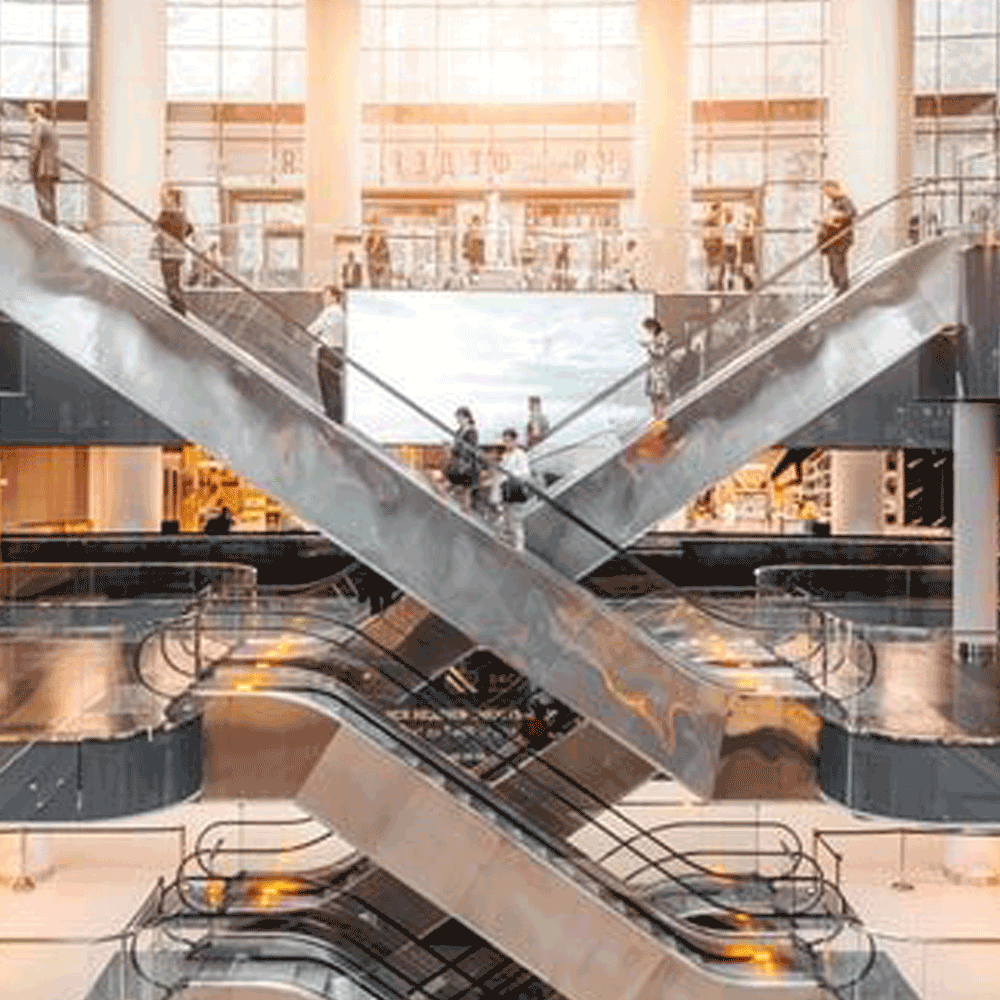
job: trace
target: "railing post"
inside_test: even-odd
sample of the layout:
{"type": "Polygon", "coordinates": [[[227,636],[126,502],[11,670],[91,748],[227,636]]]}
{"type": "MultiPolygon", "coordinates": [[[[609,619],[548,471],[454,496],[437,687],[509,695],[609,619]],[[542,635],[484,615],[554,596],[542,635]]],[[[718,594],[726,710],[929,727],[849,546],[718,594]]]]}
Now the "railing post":
{"type": "Polygon", "coordinates": [[[27,853],[29,832],[27,827],[22,827],[19,836],[19,873],[11,887],[13,892],[23,892],[32,891],[35,887],[35,882],[29,872],[27,853]]]}
{"type": "Polygon", "coordinates": [[[897,880],[891,883],[891,887],[899,891],[911,891],[916,887],[905,878],[905,853],[906,831],[902,829],[900,830],[899,853],[899,876],[897,880]]]}

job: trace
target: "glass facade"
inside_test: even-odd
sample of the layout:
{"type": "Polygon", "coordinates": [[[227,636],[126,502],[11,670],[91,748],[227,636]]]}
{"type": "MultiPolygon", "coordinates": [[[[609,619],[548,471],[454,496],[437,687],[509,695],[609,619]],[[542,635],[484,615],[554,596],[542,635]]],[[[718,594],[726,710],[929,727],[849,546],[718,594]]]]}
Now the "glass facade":
{"type": "MultiPolygon", "coordinates": [[[[57,124],[61,156],[86,171],[86,103],[89,87],[89,10],[87,0],[59,0],[55,2],[38,2],[34,0],[0,0],[0,120],[7,135],[26,137],[28,133],[25,112],[28,101],[40,101],[57,124]]],[[[9,143],[4,145],[2,159],[4,178],[12,197],[27,210],[34,211],[34,195],[27,178],[23,144],[9,143]]],[[[59,217],[71,223],[81,222],[86,216],[85,188],[67,175],[57,190],[59,217]]]]}
{"type": "Polygon", "coordinates": [[[304,181],[305,2],[294,0],[167,0],[167,177],[184,190],[186,208],[207,246],[217,240],[223,257],[245,277],[266,284],[294,281],[301,267],[304,181]]]}
{"type": "MultiPolygon", "coordinates": [[[[693,101],[692,182],[694,190],[691,222],[695,232],[702,225],[711,203],[752,205],[760,231],[758,269],[767,275],[811,245],[815,234],[813,220],[821,215],[821,185],[825,143],[826,52],[829,36],[830,0],[693,0],[691,12],[690,88],[693,101]]],[[[705,277],[700,240],[693,239],[690,271],[699,286],[705,277]]]]}

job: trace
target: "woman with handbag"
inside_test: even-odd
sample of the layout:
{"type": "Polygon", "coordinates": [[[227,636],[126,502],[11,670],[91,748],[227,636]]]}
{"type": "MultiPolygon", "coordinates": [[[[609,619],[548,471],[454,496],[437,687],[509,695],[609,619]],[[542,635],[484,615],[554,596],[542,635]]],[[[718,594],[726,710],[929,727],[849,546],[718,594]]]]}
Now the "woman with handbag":
{"type": "Polygon", "coordinates": [[[518,435],[516,429],[508,428],[502,432],[502,441],[505,449],[499,464],[500,476],[499,482],[502,505],[502,514],[500,524],[503,534],[516,551],[524,551],[525,546],[524,517],[525,506],[530,496],[526,483],[530,480],[531,472],[527,454],[518,442],[518,435]]]}
{"type": "Polygon", "coordinates": [[[445,472],[445,476],[450,486],[452,495],[457,498],[463,511],[471,514],[472,506],[472,490],[479,485],[480,464],[478,457],[478,432],[470,408],[462,406],[455,411],[455,418],[458,423],[445,472]]]}

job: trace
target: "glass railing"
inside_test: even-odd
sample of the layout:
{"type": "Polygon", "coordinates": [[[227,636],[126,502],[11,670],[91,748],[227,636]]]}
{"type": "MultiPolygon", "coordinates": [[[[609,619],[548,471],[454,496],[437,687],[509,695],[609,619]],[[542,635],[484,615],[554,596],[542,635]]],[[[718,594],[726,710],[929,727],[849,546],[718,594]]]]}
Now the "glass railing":
{"type": "MultiPolygon", "coordinates": [[[[434,761],[439,753],[461,770],[440,772],[483,797],[489,809],[523,825],[532,838],[547,839],[568,863],[577,851],[543,831],[515,805],[524,796],[576,817],[588,828],[588,854],[597,864],[601,879],[636,881],[645,894],[669,882],[673,896],[669,905],[752,917],[752,932],[768,941],[776,962],[783,949],[775,943],[791,934],[794,949],[826,945],[854,918],[822,879],[817,882],[795,833],[779,824],[765,824],[775,844],[764,843],[761,824],[701,824],[697,845],[681,849],[641,826],[625,811],[560,768],[546,752],[579,722],[568,708],[525,682],[510,684],[501,696],[481,697],[465,688],[449,684],[448,676],[426,676],[355,627],[344,625],[336,636],[329,622],[292,605],[257,615],[242,644],[188,664],[189,679],[210,678],[219,666],[237,670],[234,692],[267,689],[270,672],[288,660],[290,648],[295,666],[305,666],[301,646],[304,639],[313,643],[312,666],[324,691],[335,691],[318,678],[334,679],[363,699],[370,723],[399,739],[399,724],[426,765],[437,770],[445,766],[434,761]],[[505,782],[516,779],[512,800],[505,800],[505,782]],[[726,892],[719,894],[720,863],[724,870],[726,892]],[[751,835],[758,839],[751,852],[745,845],[751,835]],[[267,659],[260,650],[269,647],[277,652],[267,659]],[[400,715],[399,708],[421,710],[400,715]],[[732,841],[742,830],[743,844],[732,841]]],[[[232,607],[214,601],[211,611],[178,627],[212,637],[218,628],[228,644],[233,638],[232,607]]],[[[720,957],[750,959],[752,949],[740,951],[740,925],[734,916],[720,957]]],[[[700,924],[690,933],[711,936],[700,924]]]]}
{"type": "MultiPolygon", "coordinates": [[[[68,242],[78,240],[81,253],[94,245],[109,252],[101,266],[117,274],[125,285],[140,284],[143,294],[161,302],[165,299],[156,282],[156,271],[164,270],[164,281],[171,266],[187,255],[231,286],[228,294],[191,321],[196,329],[203,322],[287,382],[281,390],[297,397],[299,405],[317,411],[319,338],[274,302],[222,268],[206,254],[158,229],[155,218],[69,163],[64,163],[65,175],[86,187],[92,213],[111,222],[91,227],[86,238],[67,234],[68,242]]],[[[409,420],[418,415],[431,434],[451,444],[453,428],[348,355],[343,358],[344,371],[332,372],[343,388],[344,378],[355,380],[358,388],[386,415],[404,412],[409,420]]],[[[643,563],[553,500],[533,484],[525,484],[531,493],[607,545],[609,556],[617,553],[642,573],[652,573],[643,563]]],[[[771,278],[770,288],[819,259],[815,252],[807,254],[771,278]]],[[[485,518],[491,531],[502,527],[493,504],[484,502],[479,506],[480,522],[485,518]]],[[[783,319],[805,303],[797,290],[784,298],[783,319]]],[[[745,300],[755,323],[766,297],[763,291],[745,300]]],[[[0,200],[19,205],[16,185],[0,183],[0,200]]],[[[8,155],[25,154],[24,139],[8,136],[4,140],[8,155]]],[[[386,447],[369,442],[408,475],[428,481],[397,461],[386,447]]],[[[641,369],[620,383],[632,392],[645,370],[641,369]]],[[[733,355],[739,352],[738,338],[728,337],[724,350],[733,355]]],[[[653,573],[656,584],[677,591],[673,584],[653,573]]],[[[184,305],[174,288],[174,307],[183,311],[184,305]]],[[[587,406],[602,406],[606,397],[601,397],[587,406]]],[[[478,463],[483,459],[478,451],[473,456],[478,463]]],[[[354,435],[365,436],[352,426],[354,435]]],[[[724,309],[719,318],[730,316],[724,309]]],[[[324,365],[335,364],[324,357],[324,365]]],[[[706,603],[702,609],[714,613],[706,603]]]]}
{"type": "MultiPolygon", "coordinates": [[[[831,237],[825,244],[812,246],[771,275],[751,293],[727,302],[721,299],[714,314],[701,326],[685,331],[681,338],[672,330],[668,362],[671,398],[664,415],[667,423],[690,403],[692,396],[795,319],[836,298],[832,285],[811,280],[817,268],[825,265],[844,238],[843,234],[831,237]]],[[[631,444],[639,448],[650,421],[644,416],[635,416],[637,407],[644,409],[644,385],[650,362],[644,362],[553,423],[548,438],[530,451],[534,462],[542,472],[550,465],[561,477],[571,478],[631,444]],[[585,427],[591,440],[584,449],[575,427],[585,427]],[[592,427],[604,426],[603,439],[592,427]],[[580,449],[580,460],[574,460],[573,450],[580,449]]],[[[860,213],[847,232],[852,242],[847,252],[852,288],[882,270],[887,259],[923,240],[923,229],[915,235],[899,224],[900,212],[921,200],[933,201],[956,197],[964,185],[957,181],[927,181],[902,191],[860,213]]],[[[985,231],[978,223],[940,229],[942,235],[984,235],[985,231]]],[[[662,433],[648,443],[655,448],[662,433]]]]}

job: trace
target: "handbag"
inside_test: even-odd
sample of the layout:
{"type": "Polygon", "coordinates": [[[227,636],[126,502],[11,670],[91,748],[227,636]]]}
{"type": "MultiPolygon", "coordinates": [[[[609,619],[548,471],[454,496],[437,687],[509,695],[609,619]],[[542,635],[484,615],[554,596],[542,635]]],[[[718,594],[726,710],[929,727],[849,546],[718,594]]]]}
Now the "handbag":
{"type": "Polygon", "coordinates": [[[524,503],[529,499],[527,491],[524,485],[519,482],[507,479],[501,483],[501,496],[504,503],[524,503]]]}

